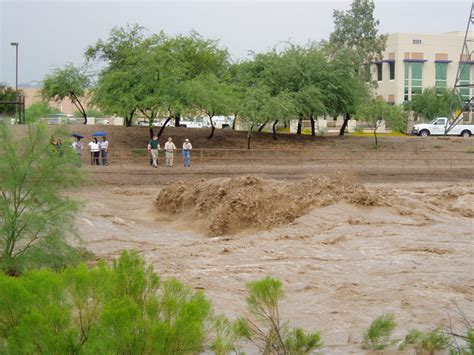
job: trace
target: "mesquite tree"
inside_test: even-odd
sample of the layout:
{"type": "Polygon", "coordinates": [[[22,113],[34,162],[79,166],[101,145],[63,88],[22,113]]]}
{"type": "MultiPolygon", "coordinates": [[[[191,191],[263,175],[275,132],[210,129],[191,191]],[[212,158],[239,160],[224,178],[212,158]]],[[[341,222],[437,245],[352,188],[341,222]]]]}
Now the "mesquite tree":
{"type": "Polygon", "coordinates": [[[43,81],[43,86],[40,92],[44,101],[50,101],[59,102],[68,97],[84,118],[84,124],[87,124],[87,115],[85,107],[81,102],[85,96],[86,92],[90,85],[90,79],[86,74],[84,69],[76,67],[72,64],[68,64],[63,68],[58,68],[54,70],[52,74],[47,75],[43,81]]]}

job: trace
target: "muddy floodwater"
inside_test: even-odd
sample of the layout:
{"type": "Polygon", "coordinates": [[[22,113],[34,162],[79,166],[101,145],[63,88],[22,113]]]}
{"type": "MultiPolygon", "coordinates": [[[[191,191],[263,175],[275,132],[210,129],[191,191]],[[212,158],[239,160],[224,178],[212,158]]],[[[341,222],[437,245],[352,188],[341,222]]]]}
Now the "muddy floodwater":
{"type": "MultiPolygon", "coordinates": [[[[286,297],[281,305],[282,318],[289,319],[291,324],[309,330],[320,330],[325,347],[324,353],[360,353],[363,332],[375,317],[388,312],[396,313],[398,326],[394,336],[401,338],[412,328],[426,330],[455,321],[457,310],[461,310],[472,319],[474,315],[474,185],[467,183],[454,184],[440,183],[405,183],[401,184],[371,184],[359,185],[350,191],[364,195],[361,203],[358,198],[339,198],[343,192],[335,188],[322,204],[310,196],[301,196],[314,202],[303,205],[304,211],[297,210],[299,198],[293,201],[292,215],[272,228],[268,219],[242,228],[244,232],[236,231],[235,222],[228,229],[210,228],[206,221],[206,213],[199,213],[199,199],[195,190],[179,190],[190,194],[182,205],[168,211],[155,200],[162,193],[161,188],[143,186],[91,188],[71,194],[85,203],[77,221],[83,244],[98,256],[108,259],[115,257],[124,249],[139,250],[162,278],[175,277],[197,289],[202,289],[212,301],[216,310],[232,317],[245,312],[245,283],[269,275],[283,280],[286,297]]],[[[262,194],[274,189],[283,195],[293,188],[280,182],[263,181],[262,194]]],[[[223,207],[212,210],[212,218],[225,220],[233,211],[223,207]]],[[[214,204],[227,201],[224,196],[238,196],[227,190],[214,204]]],[[[180,191],[168,191],[168,196],[179,197],[180,191]]],[[[225,186],[227,182],[220,179],[217,183],[225,186]]],[[[239,204],[250,203],[242,197],[239,204]]],[[[284,203],[275,207],[284,210],[284,203]]],[[[264,218],[256,215],[257,220],[264,218]]]]}

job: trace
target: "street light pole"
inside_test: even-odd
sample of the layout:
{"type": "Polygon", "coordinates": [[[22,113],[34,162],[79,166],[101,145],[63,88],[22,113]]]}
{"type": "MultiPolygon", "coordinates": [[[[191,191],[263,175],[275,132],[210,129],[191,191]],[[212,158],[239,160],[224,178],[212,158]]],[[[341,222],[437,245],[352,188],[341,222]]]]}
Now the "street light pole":
{"type": "Polygon", "coordinates": [[[16,50],[16,77],[15,86],[15,90],[18,91],[18,49],[19,43],[17,42],[13,42],[12,41],[11,46],[15,46],[16,50]]]}
{"type": "MultiPolygon", "coordinates": [[[[15,46],[16,52],[16,71],[15,69],[16,74],[15,87],[16,97],[16,101],[19,101],[18,86],[18,49],[19,43],[17,42],[11,42],[11,46],[15,46]]],[[[16,113],[15,114],[17,120],[18,118],[18,104],[16,104],[16,110],[15,108],[16,113]]],[[[23,123],[21,121],[21,115],[20,113],[19,119],[19,123],[23,123]]]]}

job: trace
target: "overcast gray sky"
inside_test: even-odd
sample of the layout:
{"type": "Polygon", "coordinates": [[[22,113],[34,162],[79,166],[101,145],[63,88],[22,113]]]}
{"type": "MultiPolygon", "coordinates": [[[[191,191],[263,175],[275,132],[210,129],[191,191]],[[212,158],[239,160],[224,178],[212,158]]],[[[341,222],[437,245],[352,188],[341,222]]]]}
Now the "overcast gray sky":
{"type": "MultiPolygon", "coordinates": [[[[145,27],[152,33],[162,30],[169,34],[186,33],[194,29],[206,37],[219,39],[222,46],[227,47],[234,59],[245,58],[249,51],[265,51],[282,41],[290,40],[303,44],[310,40],[326,39],[333,29],[332,14],[334,9],[348,9],[352,0],[260,1],[235,1],[225,0],[203,1],[194,0],[190,1],[119,1],[105,0],[97,1],[58,0],[54,1],[38,0],[0,0],[0,81],[15,85],[15,51],[10,42],[19,42],[19,83],[28,83],[39,81],[54,68],[70,62],[80,66],[84,62],[83,55],[85,48],[101,38],[107,38],[110,29],[115,26],[137,23],[145,27]]],[[[420,33],[438,33],[452,31],[465,31],[472,0],[375,0],[375,15],[380,21],[381,33],[415,32],[420,33]]]]}

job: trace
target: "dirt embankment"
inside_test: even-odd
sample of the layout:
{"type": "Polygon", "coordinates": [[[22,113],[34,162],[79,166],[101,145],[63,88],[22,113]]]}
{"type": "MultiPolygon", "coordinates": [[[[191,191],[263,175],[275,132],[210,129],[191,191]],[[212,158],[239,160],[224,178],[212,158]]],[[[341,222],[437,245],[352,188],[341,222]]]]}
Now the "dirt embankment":
{"type": "Polygon", "coordinates": [[[288,224],[317,207],[322,207],[341,202],[345,202],[359,206],[367,206],[384,205],[383,196],[374,192],[370,192],[361,185],[349,183],[343,178],[331,178],[310,176],[300,181],[291,183],[282,181],[267,180],[251,176],[244,176],[230,179],[226,178],[203,180],[196,182],[178,182],[162,189],[155,202],[157,213],[172,221],[176,219],[183,220],[183,216],[196,221],[196,226],[210,236],[234,234],[239,232],[253,230],[265,230],[288,224]]]}

